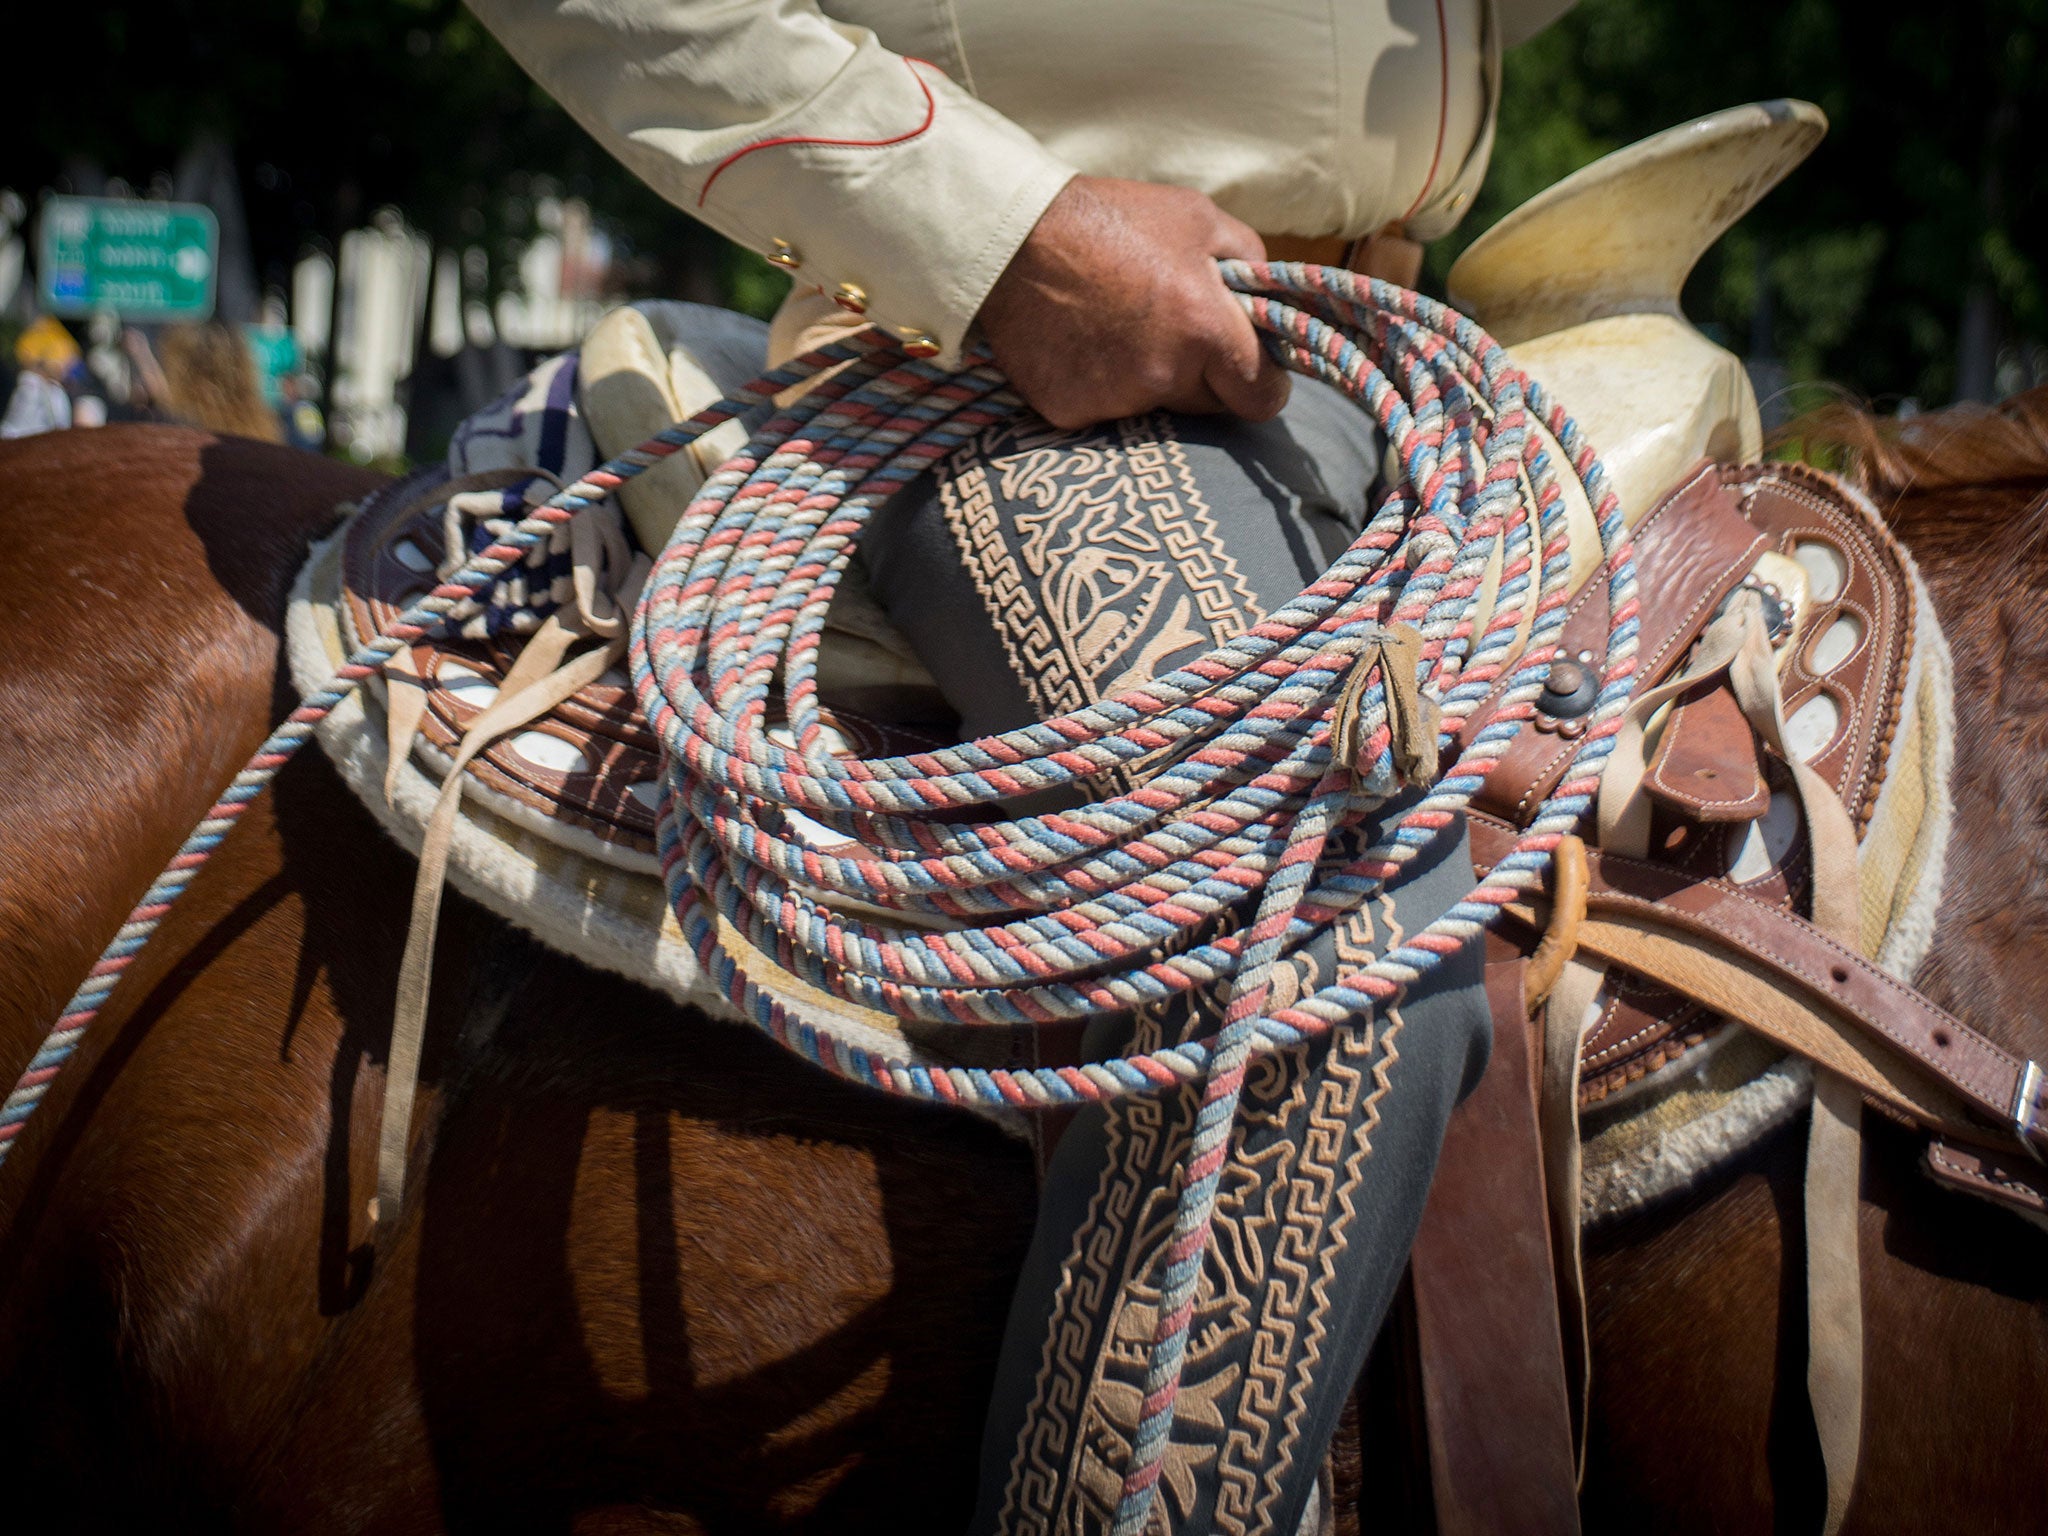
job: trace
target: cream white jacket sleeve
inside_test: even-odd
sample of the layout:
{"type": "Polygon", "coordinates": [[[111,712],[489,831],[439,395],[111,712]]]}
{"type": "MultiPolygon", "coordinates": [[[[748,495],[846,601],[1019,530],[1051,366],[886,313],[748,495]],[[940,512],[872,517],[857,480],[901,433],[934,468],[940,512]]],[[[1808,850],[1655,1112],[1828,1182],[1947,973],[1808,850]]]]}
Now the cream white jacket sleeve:
{"type": "Polygon", "coordinates": [[[906,334],[924,333],[950,362],[994,281],[1073,170],[934,66],[890,53],[870,31],[828,20],[807,0],[467,0],[472,9],[515,58],[604,146],[671,202],[749,248],[794,262],[794,280],[865,302],[869,316],[906,334]]]}

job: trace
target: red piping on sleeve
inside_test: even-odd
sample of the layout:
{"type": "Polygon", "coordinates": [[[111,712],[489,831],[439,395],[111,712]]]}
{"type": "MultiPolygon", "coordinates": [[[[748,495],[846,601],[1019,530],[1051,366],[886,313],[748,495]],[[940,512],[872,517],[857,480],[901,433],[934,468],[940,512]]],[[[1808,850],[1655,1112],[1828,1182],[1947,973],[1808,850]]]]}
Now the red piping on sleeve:
{"type": "Polygon", "coordinates": [[[935,117],[936,103],[930,87],[914,66],[921,63],[936,69],[925,60],[905,58],[905,62],[924,95],[926,108],[923,120],[914,130],[892,137],[874,140],[847,139],[807,136],[785,136],[766,139],[745,147],[728,156],[715,166],[700,192],[696,205],[702,207],[713,184],[724,170],[740,159],[759,150],[794,145],[815,145],[833,147],[881,148],[903,143],[922,135],[929,129],[935,117]]]}
{"type": "Polygon", "coordinates": [[[1414,202],[1402,216],[1400,222],[1404,224],[1422,207],[1432,189],[1439,170],[1447,132],[1448,90],[1448,39],[1444,0],[1436,0],[1436,9],[1439,26],[1440,60],[1440,80],[1439,113],[1436,138],[1429,169],[1425,181],[1414,202]]]}

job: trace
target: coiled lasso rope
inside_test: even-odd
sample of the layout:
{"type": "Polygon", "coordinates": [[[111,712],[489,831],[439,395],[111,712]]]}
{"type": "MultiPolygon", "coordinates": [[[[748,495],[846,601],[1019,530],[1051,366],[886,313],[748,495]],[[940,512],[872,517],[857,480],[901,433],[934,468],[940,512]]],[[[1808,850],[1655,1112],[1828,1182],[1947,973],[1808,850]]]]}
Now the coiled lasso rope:
{"type": "Polygon", "coordinates": [[[943,434],[930,412],[973,423],[1000,397],[1000,378],[985,366],[945,379],[877,354],[834,380],[835,394],[777,422],[701,489],[653,570],[633,633],[632,673],[643,712],[662,737],[666,770],[659,839],[671,899],[702,960],[737,1006],[778,1040],[834,1071],[901,1095],[1033,1107],[1106,1100],[1200,1079],[1203,1089],[1162,1278],[1162,1306],[1116,1529],[1139,1531],[1161,1470],[1204,1247],[1248,1057],[1315,1038],[1390,1003],[1539,878],[1550,851],[1585,811],[1634,675],[1633,574],[1617,505],[1573,426],[1477,327],[1432,300],[1340,271],[1226,263],[1224,276],[1287,365],[1340,387],[1381,422],[1402,468],[1351,549],[1292,602],[1199,661],[1056,720],[938,752],[874,761],[840,760],[824,748],[814,669],[827,607],[868,515],[922,464],[881,446],[943,434]],[[1487,882],[1397,949],[1287,1008],[1265,1011],[1275,963],[1373,894],[1450,825],[1530,711],[1566,613],[1563,502],[1530,410],[1562,443],[1594,506],[1609,564],[1614,625],[1604,686],[1570,773],[1487,882]],[[1129,1011],[1194,987],[1226,987],[1230,1004],[1214,1036],[1073,1067],[1007,1070],[933,1066],[879,1053],[763,984],[749,951],[815,989],[910,1020],[1006,1027],[1129,1011]],[[1529,643],[1498,707],[1434,787],[1399,783],[1390,696],[1418,681],[1441,710],[1440,743],[1447,746],[1494,687],[1531,603],[1529,643]],[[1085,782],[1143,759],[1149,769],[1133,791],[1057,814],[962,822],[960,811],[1085,782]],[[1362,855],[1325,868],[1327,840],[1409,787],[1427,789],[1362,855]],[[860,846],[852,857],[821,853],[791,827],[788,811],[821,822],[860,846]],[[1483,576],[1500,555],[1500,595],[1482,634],[1471,629],[1483,576]],[[1257,914],[1241,934],[1202,933],[1256,891],[1257,914]],[[1419,652],[1384,644],[1404,624],[1420,637],[1419,652]],[[1333,753],[1332,731],[1347,713],[1346,753],[1333,753]],[[1390,689],[1387,666],[1420,668],[1390,689]]]}
{"type": "Polygon", "coordinates": [[[1382,425],[1400,467],[1353,546],[1293,601],[1194,663],[1054,721],[932,753],[863,762],[826,750],[814,669],[827,608],[871,511],[927,467],[1019,407],[987,361],[948,374],[865,335],[778,370],[561,491],[359,651],[268,740],[124,925],[0,1113],[0,1158],[140,946],[244,808],[327,714],[400,647],[471,611],[478,595],[537,538],[704,432],[830,365],[840,370],[772,420],[700,490],[655,566],[634,625],[631,665],[640,705],[665,746],[659,839],[670,898],[707,971],[748,1018],[791,1049],[838,1073],[906,1097],[1033,1107],[1099,1102],[1199,1081],[1203,1088],[1163,1271],[1160,1315],[1116,1530],[1140,1531],[1164,1460],[1200,1265],[1248,1059],[1312,1040],[1386,1007],[1542,878],[1552,850],[1588,809],[1634,678],[1635,584],[1619,507],[1575,426],[1478,326],[1424,296],[1333,269],[1227,262],[1221,272],[1282,361],[1343,390],[1382,425]],[[1397,948],[1287,1007],[1266,1011],[1275,965],[1384,886],[1449,827],[1534,705],[1564,620],[1569,562],[1558,475],[1532,417],[1562,446],[1594,509],[1607,561],[1613,627],[1601,691],[1570,770],[1511,853],[1468,896],[1397,948]],[[745,951],[837,998],[916,1021],[1011,1026],[1126,1012],[1196,988],[1225,988],[1230,1002],[1214,1035],[1073,1067],[1003,1070],[934,1065],[878,1052],[763,986],[745,951]],[[1483,700],[1500,697],[1461,755],[1434,784],[1404,785],[1394,764],[1416,758],[1392,704],[1419,689],[1440,711],[1437,747],[1454,743],[1483,700]],[[1096,779],[1119,767],[1140,777],[1131,791],[1058,813],[973,822],[962,811],[1096,779]],[[1326,859],[1330,838],[1411,789],[1421,792],[1361,855],[1326,859]],[[854,857],[821,854],[794,832],[788,811],[823,823],[860,846],[854,857]],[[1476,634],[1482,579],[1498,557],[1499,596],[1476,634]],[[1238,933],[1212,931],[1256,892],[1254,920],[1238,933]],[[1503,679],[1525,617],[1527,644],[1503,679]]]}

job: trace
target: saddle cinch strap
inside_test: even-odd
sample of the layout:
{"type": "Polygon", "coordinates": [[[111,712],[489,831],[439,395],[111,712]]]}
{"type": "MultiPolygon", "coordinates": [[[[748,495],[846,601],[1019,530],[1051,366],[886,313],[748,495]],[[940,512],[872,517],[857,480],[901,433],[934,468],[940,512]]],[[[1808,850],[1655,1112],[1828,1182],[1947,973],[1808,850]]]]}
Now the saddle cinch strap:
{"type": "MultiPolygon", "coordinates": [[[[1510,915],[1544,932],[1566,898],[1579,908],[1570,924],[1577,951],[1605,965],[1617,965],[1690,998],[1813,1063],[1815,1072],[1805,1200],[1809,1329],[1808,1386],[1827,1477],[1826,1533],[1840,1530],[1855,1483],[1862,1434],[1863,1354],[1857,1227],[1861,1107],[1865,1099],[1932,1133],[1927,1167],[1944,1181],[2040,1220],[2048,1178],[1982,1149],[1983,1121],[2008,1123],[2016,1141],[2038,1160],[2048,1145],[2048,1091],[2037,1063],[2018,1060],[1812,923],[1758,900],[1723,880],[1689,881],[1672,870],[1624,856],[1585,851],[1585,885],[1552,904],[1516,904],[1510,915]]],[[[1552,1014],[1549,1031],[1570,1044],[1566,1092],[1575,1092],[1578,1034],[1570,1027],[1590,993],[1552,1014]]],[[[1553,1202],[1553,1227],[1573,1278],[1577,1279],[1576,1210],[1560,1223],[1553,1202]]],[[[1475,863],[1484,863],[1484,831],[1475,825],[1475,863]]],[[[1583,1290],[1575,1290],[1582,1342],[1583,1290]]]]}
{"type": "MultiPolygon", "coordinates": [[[[1713,701],[1731,700],[1735,708],[1722,731],[1748,732],[1790,770],[1806,835],[1814,926],[1853,952],[1861,936],[1857,833],[1846,808],[1830,783],[1789,746],[1781,689],[1760,591],[1746,585],[1731,595],[1699,643],[1684,678],[1632,700],[1617,741],[1615,770],[1603,779],[1598,801],[1600,840],[1617,857],[1647,853],[1651,838],[1650,799],[1641,745],[1658,693],[1680,699],[1693,684],[1690,715],[1709,714],[1713,701]],[[1698,682],[1707,682],[1711,690],[1698,699],[1698,682]]],[[[1860,1181],[1862,1101],[1855,1082],[1817,1064],[1813,1076],[1805,1182],[1809,1397],[1823,1458],[1827,1491],[1822,1536],[1835,1536],[1845,1519],[1860,1457],[1863,1404],[1863,1329],[1857,1217],[1860,1181]]],[[[1568,1007],[1545,1018],[1548,1036],[1576,1040],[1582,1016],[1568,1007]]],[[[1686,736],[1688,707],[1679,707],[1666,730],[1666,747],[1686,736]]],[[[1576,1071],[1556,1078],[1557,1098],[1576,1105],[1576,1071]]],[[[1573,900],[1582,919],[1588,882],[1569,892],[1558,882],[1557,905],[1573,900]]],[[[1769,809],[1762,778],[1752,776],[1753,791],[1735,798],[1769,809]]],[[[1583,1306],[1582,1270],[1575,1241],[1571,1256],[1583,1306]]],[[[1710,782],[1717,780],[1711,746],[1704,755],[1710,782]]],[[[1574,922],[1574,942],[1583,940],[1582,924],[1574,922]]],[[[1582,1381],[1590,1380],[1590,1357],[1582,1381]]]]}
{"type": "MultiPolygon", "coordinates": [[[[2048,1157],[2048,1078],[2037,1063],[2016,1057],[1793,912],[1768,906],[1724,880],[1695,878],[1656,864],[1589,849],[1585,915],[1576,927],[1580,951],[1639,972],[1853,1082],[1870,1098],[1909,1122],[1941,1136],[1980,1144],[2002,1127],[2036,1157],[2048,1157]]],[[[1511,845],[1505,830],[1486,818],[1473,818],[1474,860],[1481,868],[1511,845]]],[[[1511,904],[1508,913],[1540,933],[1548,924],[1549,902],[1511,904]]],[[[2009,1201],[2023,1211],[2038,1209],[2025,1194],[2009,1201]]]]}
{"type": "MultiPolygon", "coordinates": [[[[608,503],[589,509],[570,526],[574,601],[553,611],[524,644],[495,702],[471,723],[458,744],[424,833],[396,999],[379,1132],[377,1192],[370,1210],[373,1228],[396,1218],[402,1198],[432,975],[432,958],[450,847],[469,763],[493,741],[545,715],[616,665],[627,647],[627,622],[651,563],[627,545],[617,507],[608,503]],[[593,648],[570,654],[585,640],[596,640],[593,648]]],[[[385,793],[389,801],[395,776],[408,758],[424,712],[424,690],[408,649],[397,653],[387,671],[390,692],[385,793]]],[[[465,546],[452,520],[445,548],[457,552],[465,546]]],[[[458,498],[449,498],[451,521],[458,498]]]]}
{"type": "MultiPolygon", "coordinates": [[[[1463,1361],[1473,1342],[1452,1337],[1487,1307],[1439,1317],[1435,1293],[1468,1256],[1441,1229],[1458,1219],[1457,1169],[1469,1157],[1456,1136],[1447,1144],[1430,1215],[1416,1248],[1418,1321],[1425,1331],[1424,1380],[1432,1424],[1479,1420],[1499,1427],[1480,1459],[1515,1488],[1533,1529],[1563,1532],[1578,1528],[1573,1486],[1584,1474],[1572,1447],[1586,1416],[1583,1295],[1577,1280],[1577,1161],[1558,1156],[1560,1133],[1577,1146],[1576,1114],[1557,1131],[1528,1119],[1534,1055],[1575,1100],[1580,1036],[1574,1027],[1611,965],[1687,997],[1815,1064],[1816,1120],[1808,1159],[1809,1383],[1830,1489],[1825,1530],[1839,1529],[1855,1479],[1861,1414],[1860,1274],[1856,1259],[1857,1111],[1863,1099],[1930,1134],[1926,1169],[1941,1183],[1997,1202],[2039,1223],[2048,1209],[2048,1085],[2038,1064],[2015,1057],[1808,920],[1721,879],[1708,879],[1571,840],[1555,861],[1549,899],[1518,902],[1507,910],[1535,939],[1525,963],[1489,952],[1498,1066],[1460,1113],[1486,1122],[1471,1137],[1473,1155],[1542,1141],[1547,1169],[1523,1204],[1550,1203],[1555,1269],[1540,1236],[1519,1281],[1521,1322],[1497,1330],[1491,1346],[1512,1356],[1507,1365],[1463,1361]],[[1525,1410],[1510,1424],[1498,1403],[1467,1401],[1478,1382],[1509,1391],[1525,1410]],[[1534,1044],[1525,1021],[1548,1000],[1552,1012],[1543,1044],[1534,1044]],[[1532,1312],[1551,1322],[1529,1328],[1532,1312]]],[[[1510,826],[1484,814],[1471,815],[1474,867],[1483,870],[1513,843],[1510,826]]],[[[1435,1467],[1439,1518],[1447,1530],[1477,1530],[1460,1494],[1435,1467]]],[[[1492,1233],[1490,1264],[1513,1266],[1518,1228],[1492,1233]]],[[[1479,1156],[1486,1183],[1516,1182],[1520,1170],[1479,1156]]],[[[1546,1082],[1546,1122],[1559,1095],[1546,1082]]]]}

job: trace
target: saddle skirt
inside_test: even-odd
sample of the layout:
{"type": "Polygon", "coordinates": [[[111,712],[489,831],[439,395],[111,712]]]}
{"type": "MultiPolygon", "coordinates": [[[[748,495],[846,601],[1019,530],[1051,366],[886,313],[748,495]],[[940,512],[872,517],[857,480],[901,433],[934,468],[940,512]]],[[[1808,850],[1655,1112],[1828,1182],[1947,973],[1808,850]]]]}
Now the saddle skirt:
{"type": "MultiPolygon", "coordinates": [[[[1860,950],[1893,977],[1908,981],[1931,943],[1951,817],[1952,676],[1935,609],[1910,559],[1868,500],[1830,474],[1795,464],[1701,465],[1656,503],[1633,529],[1641,608],[1639,694],[1675,677],[1715,613],[1743,587],[1759,593],[1769,620],[1786,746],[1838,797],[1857,833],[1854,903],[1861,919],[1860,950]]],[[[1611,967],[1583,1022],[1577,1098],[1584,1138],[1580,1214],[1589,1225],[1640,1208],[1692,1182],[1797,1114],[1809,1098],[1810,1069],[1691,1000],[1619,967],[1611,967]]],[[[1748,897],[1791,913],[1811,903],[1815,870],[1790,766],[1762,749],[1725,684],[1691,690],[1652,717],[1643,786],[1652,807],[1644,858],[1690,880],[1724,880],[1748,897]]],[[[1475,843],[1520,827],[1562,774],[1573,746],[1570,720],[1539,713],[1503,756],[1474,807],[1475,843]]],[[[1608,625],[1605,581],[1588,580],[1575,596],[1564,636],[1568,653],[1597,670],[1608,625]]]]}
{"type": "MultiPolygon", "coordinates": [[[[1909,559],[1868,501],[1833,477],[1800,465],[1698,467],[1650,510],[1634,530],[1642,619],[1640,693],[1670,678],[1720,605],[1739,587],[1759,591],[1768,611],[1788,746],[1833,789],[1858,831],[1862,948],[1897,976],[1909,976],[1928,946],[1947,830],[1951,689],[1946,648],[1929,599],[1909,559]]],[[[1727,878],[1751,895],[1785,906],[1803,900],[1811,878],[1787,766],[1763,754],[1724,690],[1685,695],[1654,728],[1645,786],[1655,806],[1648,856],[1690,876],[1727,878]]],[[[1666,994],[1627,989],[1610,1000],[1586,1041],[1584,1103],[1596,1103],[1636,1082],[1703,1038],[1701,1013],[1666,994]]],[[[1520,826],[1570,761],[1571,720],[1539,713],[1503,757],[1476,804],[1480,813],[1506,826],[1520,826]]],[[[1606,583],[1589,580],[1574,598],[1563,641],[1568,652],[1596,667],[1607,626],[1606,583]]]]}

